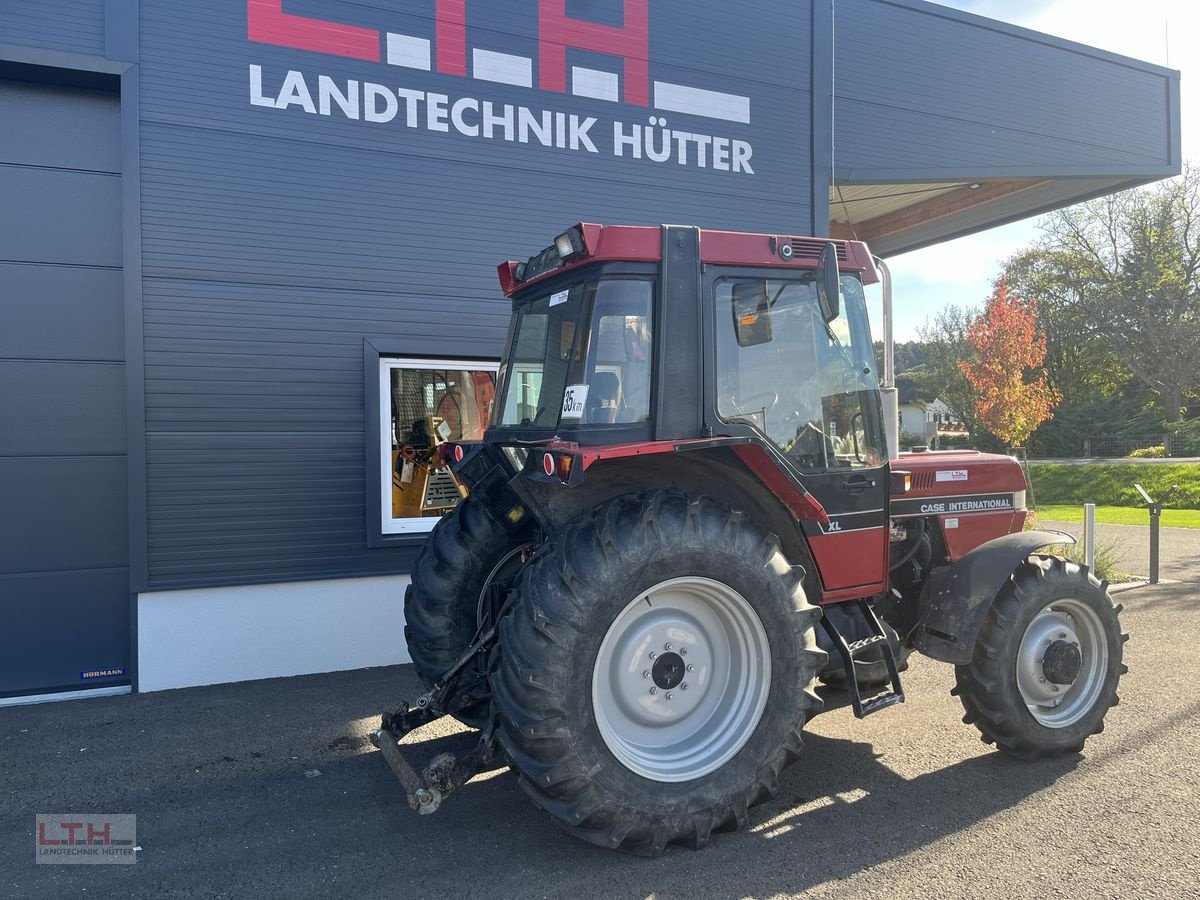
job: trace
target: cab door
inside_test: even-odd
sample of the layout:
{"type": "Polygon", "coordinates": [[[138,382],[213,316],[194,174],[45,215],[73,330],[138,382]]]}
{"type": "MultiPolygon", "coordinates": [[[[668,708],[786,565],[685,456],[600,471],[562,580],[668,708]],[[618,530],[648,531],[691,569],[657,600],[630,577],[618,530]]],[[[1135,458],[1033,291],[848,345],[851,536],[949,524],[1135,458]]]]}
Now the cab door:
{"type": "Polygon", "coordinates": [[[780,467],[823,505],[831,520],[828,526],[806,520],[802,524],[828,600],[867,595],[883,590],[887,579],[888,541],[888,470],[877,378],[861,283],[852,275],[842,276],[843,305],[838,317],[826,323],[818,301],[814,274],[789,274],[783,278],[764,277],[762,270],[732,270],[711,278],[715,352],[712,387],[717,418],[714,433],[753,434],[767,442],[780,467]]]}

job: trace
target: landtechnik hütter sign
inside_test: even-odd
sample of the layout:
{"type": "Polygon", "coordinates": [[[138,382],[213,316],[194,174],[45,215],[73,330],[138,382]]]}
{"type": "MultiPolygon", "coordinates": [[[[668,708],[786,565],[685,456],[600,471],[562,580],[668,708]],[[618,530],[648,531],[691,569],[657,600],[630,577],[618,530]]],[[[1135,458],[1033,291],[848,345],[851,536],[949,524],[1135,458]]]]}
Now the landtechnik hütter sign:
{"type": "MultiPolygon", "coordinates": [[[[434,10],[433,35],[388,32],[285,12],[283,0],[247,0],[249,41],[381,64],[378,80],[346,79],[301,69],[278,70],[252,63],[247,74],[251,106],[441,133],[450,138],[492,140],[735,174],[753,175],[753,146],[737,134],[750,124],[750,98],[703,87],[650,79],[649,0],[623,0],[623,25],[616,27],[567,17],[564,0],[536,0],[537,59],[513,54],[499,46],[467,47],[467,0],[425,0],[434,10]],[[486,83],[529,89],[530,105],[508,102],[486,96],[486,83]],[[602,54],[613,61],[609,69],[567,65],[568,48],[602,54]],[[611,118],[571,110],[563,95],[613,103],[611,118]],[[478,82],[457,94],[432,90],[433,72],[478,82]]],[[[503,41],[503,33],[487,32],[490,40],[503,41]]]]}

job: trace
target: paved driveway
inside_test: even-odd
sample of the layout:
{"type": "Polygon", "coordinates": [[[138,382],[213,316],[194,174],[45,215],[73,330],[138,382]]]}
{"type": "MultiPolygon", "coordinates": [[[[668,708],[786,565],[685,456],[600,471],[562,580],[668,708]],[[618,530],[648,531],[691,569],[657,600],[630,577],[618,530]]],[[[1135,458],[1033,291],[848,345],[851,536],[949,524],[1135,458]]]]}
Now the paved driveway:
{"type": "MultiPolygon", "coordinates": [[[[708,897],[775,896],[899,897],[1196,896],[1200,878],[1200,781],[1195,760],[1200,740],[1200,584],[1170,584],[1124,591],[1130,671],[1106,732],[1092,740],[1083,756],[1027,765],[991,752],[960,719],[950,668],[918,658],[907,679],[909,702],[859,723],[843,708],[814,720],[804,759],[784,774],[782,795],[753,811],[750,831],[721,835],[703,852],[672,848],[663,858],[648,860],[601,851],[562,835],[523,795],[514,779],[501,772],[467,787],[431,818],[409,813],[385,765],[365,738],[378,711],[414,682],[405,667],[0,710],[0,897],[596,897],[708,897]],[[135,866],[34,866],[35,812],[137,813],[139,863],[135,866]]],[[[427,755],[464,739],[446,732],[417,748],[427,755]]]]}
{"type": "MultiPolygon", "coordinates": [[[[1182,581],[1200,582],[1200,529],[1174,528],[1160,528],[1160,578],[1182,581]]],[[[1147,578],[1149,574],[1149,526],[1098,524],[1096,529],[1098,547],[1111,546],[1120,562],[1121,570],[1131,575],[1147,578]]],[[[1082,523],[1053,522],[1042,520],[1038,527],[1068,532],[1081,539],[1083,529],[1082,523]]]]}

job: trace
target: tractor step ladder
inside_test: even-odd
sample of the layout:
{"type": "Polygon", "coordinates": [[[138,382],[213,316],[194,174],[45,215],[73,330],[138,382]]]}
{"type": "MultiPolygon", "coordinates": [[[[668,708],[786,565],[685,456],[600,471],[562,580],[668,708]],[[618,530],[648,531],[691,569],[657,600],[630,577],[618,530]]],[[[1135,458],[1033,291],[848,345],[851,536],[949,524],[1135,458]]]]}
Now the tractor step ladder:
{"type": "Polygon", "coordinates": [[[861,599],[854,602],[863,618],[872,636],[848,643],[826,615],[822,617],[822,625],[832,641],[843,662],[855,716],[860,719],[894,705],[904,702],[905,698],[901,684],[893,647],[880,621],[868,601],[861,599]],[[889,689],[864,700],[858,682],[855,662],[863,651],[878,645],[881,649],[889,677],[889,689]]]}

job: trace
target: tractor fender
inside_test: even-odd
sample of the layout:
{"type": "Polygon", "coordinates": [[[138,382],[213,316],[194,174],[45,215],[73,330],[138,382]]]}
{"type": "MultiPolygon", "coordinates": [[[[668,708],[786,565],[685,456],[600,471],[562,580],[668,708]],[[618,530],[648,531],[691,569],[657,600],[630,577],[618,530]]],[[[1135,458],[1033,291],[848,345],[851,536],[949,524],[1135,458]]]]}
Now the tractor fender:
{"type": "Polygon", "coordinates": [[[934,570],[926,582],[920,599],[919,618],[914,633],[913,645],[921,653],[937,660],[959,665],[971,662],[978,633],[994,599],[1020,564],[1039,548],[1059,544],[1075,544],[1075,537],[1062,532],[1030,530],[1002,536],[976,547],[951,565],[934,570]]]}

